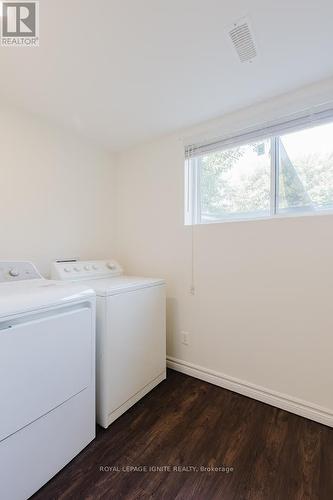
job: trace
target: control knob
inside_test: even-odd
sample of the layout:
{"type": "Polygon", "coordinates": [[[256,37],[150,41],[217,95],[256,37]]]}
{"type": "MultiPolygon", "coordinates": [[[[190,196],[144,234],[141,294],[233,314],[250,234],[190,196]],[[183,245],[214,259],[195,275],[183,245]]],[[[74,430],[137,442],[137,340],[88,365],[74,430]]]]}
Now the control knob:
{"type": "Polygon", "coordinates": [[[19,273],[18,269],[14,268],[13,268],[9,270],[9,274],[11,277],[15,277],[19,276],[20,273],[19,273]]]}

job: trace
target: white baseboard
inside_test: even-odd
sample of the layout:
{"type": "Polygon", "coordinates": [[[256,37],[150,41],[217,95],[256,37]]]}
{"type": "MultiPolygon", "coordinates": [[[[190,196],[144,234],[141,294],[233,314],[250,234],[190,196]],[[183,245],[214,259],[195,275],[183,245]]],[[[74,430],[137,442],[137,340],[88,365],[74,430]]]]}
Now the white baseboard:
{"type": "Polygon", "coordinates": [[[287,411],[318,422],[328,426],[333,427],[333,411],[328,409],[293,397],[288,395],[279,393],[257,385],[243,381],[209,369],[178,359],[171,357],[167,357],[167,366],[172,369],[221,387],[241,394],[287,411]]]}

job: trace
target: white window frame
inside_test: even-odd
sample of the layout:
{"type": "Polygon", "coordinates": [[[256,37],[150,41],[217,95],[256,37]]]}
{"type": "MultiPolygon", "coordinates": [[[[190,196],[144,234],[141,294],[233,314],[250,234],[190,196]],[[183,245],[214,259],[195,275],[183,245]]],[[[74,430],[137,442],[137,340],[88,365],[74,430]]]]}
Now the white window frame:
{"type": "Polygon", "coordinates": [[[205,224],[231,222],[239,222],[277,218],[283,218],[305,216],[332,214],[333,208],[319,208],[314,212],[295,208],[285,212],[278,211],[279,193],[279,167],[280,163],[279,152],[279,143],[281,135],[302,130],[327,123],[333,123],[333,110],[325,110],[311,115],[263,128],[250,131],[247,131],[243,134],[213,142],[195,145],[191,145],[185,148],[185,225],[205,224]],[[240,217],[217,218],[210,221],[202,221],[200,195],[201,197],[199,159],[201,155],[231,149],[237,145],[251,144],[251,142],[269,139],[271,145],[270,186],[270,213],[267,215],[248,216],[240,214],[240,217]],[[275,133],[269,136],[266,134],[269,129],[275,133]]]}

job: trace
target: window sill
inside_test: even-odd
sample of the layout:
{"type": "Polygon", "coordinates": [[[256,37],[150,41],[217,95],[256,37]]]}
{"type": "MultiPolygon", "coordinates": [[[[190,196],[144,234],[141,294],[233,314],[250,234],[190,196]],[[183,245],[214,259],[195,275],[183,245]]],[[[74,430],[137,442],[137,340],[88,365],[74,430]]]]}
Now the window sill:
{"type": "Polygon", "coordinates": [[[254,217],[249,218],[245,217],[222,219],[218,219],[209,221],[192,223],[185,222],[185,226],[207,225],[223,223],[253,222],[261,221],[276,220],[295,218],[313,217],[329,215],[333,215],[333,209],[328,210],[322,210],[315,212],[305,212],[289,213],[281,214],[269,215],[254,217]]]}

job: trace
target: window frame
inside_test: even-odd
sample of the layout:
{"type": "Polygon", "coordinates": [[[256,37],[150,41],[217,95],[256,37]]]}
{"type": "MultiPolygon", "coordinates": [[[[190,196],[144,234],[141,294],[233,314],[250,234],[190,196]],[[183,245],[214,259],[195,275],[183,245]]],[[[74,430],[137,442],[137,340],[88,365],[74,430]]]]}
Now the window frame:
{"type": "MultiPolygon", "coordinates": [[[[193,150],[185,156],[185,225],[209,224],[252,221],[261,220],[278,219],[333,214],[333,207],[325,208],[318,208],[316,211],[304,210],[304,206],[299,208],[295,207],[283,212],[278,210],[279,198],[280,151],[279,146],[281,136],[294,132],[305,130],[309,128],[322,125],[326,123],[333,123],[333,116],[332,118],[323,120],[318,123],[313,123],[310,121],[304,126],[295,128],[287,132],[282,130],[280,134],[275,134],[271,136],[257,134],[253,141],[268,140],[270,141],[271,151],[270,157],[271,161],[270,170],[270,212],[266,215],[254,215],[246,216],[246,213],[233,217],[217,218],[213,220],[202,220],[201,209],[201,202],[200,175],[199,158],[205,154],[231,149],[234,147],[228,139],[228,145],[200,154],[192,155],[193,150]]],[[[252,141],[240,142],[238,141],[237,145],[250,145],[252,141]]]]}

